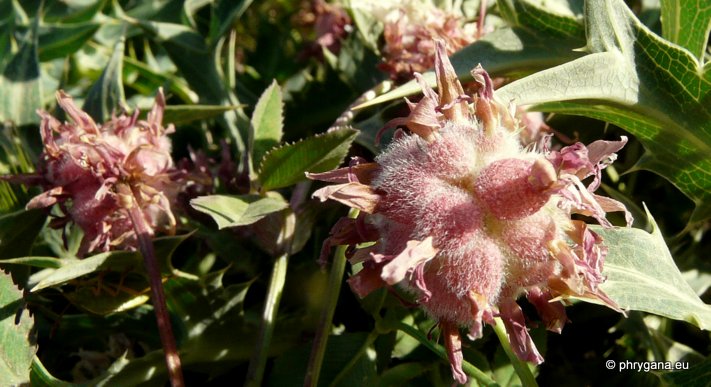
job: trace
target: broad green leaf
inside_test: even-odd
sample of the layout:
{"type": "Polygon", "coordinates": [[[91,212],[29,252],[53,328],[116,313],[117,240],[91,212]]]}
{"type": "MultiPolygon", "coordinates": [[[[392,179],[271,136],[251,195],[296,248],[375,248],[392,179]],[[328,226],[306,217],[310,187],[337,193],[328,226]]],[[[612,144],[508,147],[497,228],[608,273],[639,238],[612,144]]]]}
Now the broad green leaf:
{"type": "Polygon", "coordinates": [[[666,386],[673,387],[708,387],[711,379],[711,357],[708,357],[704,362],[685,370],[664,373],[660,375],[660,379],[664,382],[666,386]]]}
{"type": "Polygon", "coordinates": [[[292,185],[304,179],[306,171],[315,173],[327,171],[338,166],[347,154],[350,145],[359,133],[355,130],[343,128],[310,137],[292,144],[288,144],[275,149],[265,155],[260,165],[259,176],[263,192],[292,185]]]}
{"type": "MultiPolygon", "coordinates": [[[[39,123],[39,118],[34,110],[42,106],[39,59],[37,49],[37,20],[19,43],[19,49],[15,54],[6,53],[10,58],[2,71],[0,79],[0,121],[9,120],[13,122],[18,126],[39,123]]],[[[3,58],[0,63],[7,59],[3,58]]]]}
{"type": "Polygon", "coordinates": [[[109,119],[114,112],[119,108],[125,106],[125,99],[123,87],[122,72],[125,42],[125,38],[121,37],[115,44],[113,52],[108,62],[99,79],[93,84],[86,97],[83,108],[92,118],[98,122],[103,122],[109,119]]]}
{"type": "Polygon", "coordinates": [[[661,3],[662,34],[664,38],[670,41],[688,49],[697,59],[702,59],[707,46],[709,34],[711,31],[711,4],[706,0],[662,0],[661,3]]]}
{"type": "Polygon", "coordinates": [[[0,216],[0,262],[6,258],[21,257],[27,255],[30,251],[35,239],[41,230],[45,222],[47,215],[46,211],[39,209],[37,210],[22,210],[0,216]]]}
{"type": "Polygon", "coordinates": [[[172,123],[176,125],[180,125],[200,120],[204,120],[221,116],[226,112],[242,108],[242,105],[227,106],[205,105],[170,105],[165,107],[163,121],[166,123],[172,123]]]}
{"type": "Polygon", "coordinates": [[[257,162],[261,160],[266,152],[270,150],[279,144],[282,138],[283,120],[283,106],[281,90],[275,79],[270,86],[266,89],[260,97],[255,107],[252,117],[250,130],[249,143],[252,154],[252,160],[257,162]]]}
{"type": "Polygon", "coordinates": [[[518,104],[539,104],[533,109],[594,117],[619,125],[633,134],[643,143],[647,152],[638,162],[634,169],[646,169],[661,175],[673,183],[697,205],[690,222],[711,218],[711,73],[709,65],[704,66],[687,51],[657,36],[638,21],[622,0],[589,0],[587,4],[588,48],[592,54],[557,67],[540,72],[512,83],[498,90],[495,96],[502,102],[513,101],[518,104]]]}
{"type": "Polygon", "coordinates": [[[226,195],[210,195],[196,198],[191,200],[191,206],[195,209],[211,216],[217,224],[219,229],[252,224],[270,214],[284,209],[289,206],[283,199],[271,197],[264,197],[257,195],[230,196],[226,195]]]}
{"type": "Polygon", "coordinates": [[[639,229],[629,228],[619,228],[605,229],[599,226],[592,226],[595,232],[602,236],[605,244],[609,249],[604,268],[607,279],[601,286],[602,290],[623,309],[644,311],[673,319],[686,321],[702,329],[711,330],[711,306],[704,304],[693,289],[685,282],[670,253],[654,219],[649,214],[649,219],[653,229],[651,234],[639,229]]]}
{"type": "Polygon", "coordinates": [[[92,23],[85,23],[83,24],[61,25],[61,24],[41,26],[39,32],[39,44],[38,49],[40,61],[47,61],[58,58],[62,58],[72,54],[83,46],[94,34],[98,29],[100,24],[92,23]]]}
{"type": "MultiPolygon", "coordinates": [[[[506,28],[495,31],[486,35],[481,39],[462,49],[451,57],[452,64],[459,78],[463,81],[468,81],[472,79],[470,72],[477,64],[481,64],[491,76],[518,76],[558,65],[580,57],[584,54],[576,50],[585,44],[584,39],[580,38],[560,38],[546,34],[530,32],[520,27],[506,28]],[[555,44],[550,43],[554,40],[555,44]]],[[[359,109],[398,99],[421,92],[421,87],[414,80],[354,108],[359,109]]],[[[423,75],[430,86],[436,87],[436,80],[433,72],[428,72],[423,75]]]]}
{"type": "Polygon", "coordinates": [[[378,45],[379,40],[384,28],[383,24],[378,19],[371,11],[370,7],[366,6],[366,7],[361,6],[363,3],[357,0],[348,0],[346,3],[348,8],[353,16],[353,20],[358,31],[361,35],[367,47],[377,54],[379,52],[378,45]]]}
{"type": "MultiPolygon", "coordinates": [[[[98,254],[82,259],[67,259],[63,265],[42,278],[30,291],[35,292],[45,288],[61,285],[82,276],[95,273],[106,270],[121,272],[132,270],[143,271],[143,258],[139,252],[123,251],[112,251],[98,254]]],[[[156,238],[154,241],[156,258],[163,263],[162,271],[166,272],[169,267],[170,258],[178,245],[191,234],[186,235],[156,238]]]]}
{"type": "Polygon", "coordinates": [[[0,270],[0,385],[6,386],[19,385],[29,383],[32,360],[37,350],[33,332],[34,320],[27,309],[22,310],[23,306],[22,292],[14,285],[10,275],[0,270]]]}
{"type": "Polygon", "coordinates": [[[497,0],[498,9],[507,21],[514,26],[520,26],[539,33],[549,34],[552,36],[584,38],[585,30],[582,22],[583,0],[497,0]]]}

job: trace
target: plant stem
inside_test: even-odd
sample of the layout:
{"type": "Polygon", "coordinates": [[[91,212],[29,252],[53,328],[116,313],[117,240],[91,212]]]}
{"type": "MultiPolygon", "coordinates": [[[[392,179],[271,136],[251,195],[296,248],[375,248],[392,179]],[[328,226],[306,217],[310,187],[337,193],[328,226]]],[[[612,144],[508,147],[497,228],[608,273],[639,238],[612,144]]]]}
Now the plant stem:
{"type": "Polygon", "coordinates": [[[156,257],[150,233],[144,217],[134,194],[128,185],[120,184],[118,188],[120,194],[131,199],[131,204],[128,209],[128,213],[136,233],[140,251],[144,258],[144,264],[150,281],[151,295],[160,338],[164,351],[166,364],[172,387],[184,387],[184,383],[181,364],[166,304],[165,295],[163,289],[161,274],[156,257]]]}
{"type": "Polygon", "coordinates": [[[254,352],[251,359],[245,383],[245,387],[257,387],[261,386],[264,372],[269,352],[270,345],[274,330],[276,316],[283,291],[287,271],[289,254],[287,252],[278,257],[275,261],[271,276],[267,295],[262,316],[262,323],[254,352]]]}
{"type": "MultiPolygon", "coordinates": [[[[315,387],[317,386],[324,357],[331,325],[333,317],[339,296],[341,284],[345,270],[347,260],[345,254],[347,246],[338,246],[332,264],[328,281],[326,297],[315,336],[304,382],[304,387],[315,387]]],[[[358,214],[358,210],[351,210],[348,217],[355,218],[358,214]]]]}
{"type": "Polygon", "coordinates": [[[496,323],[493,328],[506,354],[510,360],[524,387],[538,387],[537,383],[527,363],[518,358],[513,352],[509,340],[508,336],[505,331],[504,324],[500,317],[495,318],[496,323]]]}
{"type": "MultiPolygon", "coordinates": [[[[423,345],[443,359],[449,362],[449,359],[445,348],[429,340],[426,335],[417,329],[400,321],[387,321],[384,319],[380,321],[390,328],[399,330],[414,338],[423,345]]],[[[465,360],[462,361],[462,370],[468,375],[476,379],[481,384],[487,386],[499,386],[493,379],[473,365],[465,360]]]]}

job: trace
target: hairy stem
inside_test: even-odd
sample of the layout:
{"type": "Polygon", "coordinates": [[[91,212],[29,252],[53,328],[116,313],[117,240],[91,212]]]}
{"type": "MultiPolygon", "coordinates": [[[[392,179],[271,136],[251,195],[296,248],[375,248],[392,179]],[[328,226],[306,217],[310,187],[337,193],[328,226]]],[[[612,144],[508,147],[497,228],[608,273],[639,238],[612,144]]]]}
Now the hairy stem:
{"type": "Polygon", "coordinates": [[[508,336],[505,331],[504,324],[500,317],[495,318],[496,323],[493,328],[505,352],[512,364],[524,387],[538,387],[537,383],[527,363],[518,358],[512,349],[508,336]]]}
{"type": "Polygon", "coordinates": [[[120,184],[118,188],[121,195],[130,199],[130,205],[128,209],[128,213],[136,233],[140,251],[144,259],[144,264],[150,281],[151,295],[160,338],[164,351],[166,364],[172,387],[180,387],[184,386],[181,363],[167,309],[161,274],[156,257],[150,233],[145,219],[134,194],[128,185],[120,184]]]}

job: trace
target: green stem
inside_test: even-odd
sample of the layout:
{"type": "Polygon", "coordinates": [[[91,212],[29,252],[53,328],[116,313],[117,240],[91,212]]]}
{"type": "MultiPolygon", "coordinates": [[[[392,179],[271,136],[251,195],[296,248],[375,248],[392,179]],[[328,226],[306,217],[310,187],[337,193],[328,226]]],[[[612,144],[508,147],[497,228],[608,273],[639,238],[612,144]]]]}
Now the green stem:
{"type": "MultiPolygon", "coordinates": [[[[304,387],[315,387],[317,386],[324,357],[331,325],[333,317],[339,296],[341,284],[345,270],[347,260],[345,254],[347,246],[338,246],[333,260],[327,286],[326,299],[324,303],[320,320],[318,324],[306,373],[304,383],[304,387]]],[[[355,218],[358,214],[358,210],[351,210],[348,217],[355,218]]]]}
{"type": "Polygon", "coordinates": [[[138,194],[134,193],[128,185],[120,184],[118,187],[119,193],[130,199],[131,203],[128,212],[136,234],[139,245],[139,249],[143,255],[145,268],[149,278],[152,300],[161,342],[163,348],[171,385],[175,387],[180,387],[184,386],[181,363],[171,325],[162,283],[162,278],[148,226],[136,198],[138,194]]]}
{"type": "Polygon", "coordinates": [[[493,328],[505,352],[512,364],[524,387],[538,387],[537,383],[527,363],[518,358],[512,350],[508,336],[505,330],[503,321],[498,317],[494,319],[496,323],[493,328]]]}
{"type": "Polygon", "coordinates": [[[271,276],[267,295],[262,316],[262,323],[254,352],[251,358],[246,380],[245,387],[257,387],[261,386],[264,372],[269,353],[269,349],[274,330],[276,317],[284,286],[287,272],[289,254],[287,252],[278,257],[275,261],[271,276]]]}
{"type": "MultiPolygon", "coordinates": [[[[391,328],[399,330],[414,338],[423,345],[443,359],[449,362],[449,359],[445,348],[429,340],[424,333],[415,328],[400,321],[392,321],[380,320],[391,328]]],[[[465,373],[475,379],[481,384],[487,386],[499,386],[493,379],[473,365],[465,360],[462,363],[462,368],[465,373]]]]}

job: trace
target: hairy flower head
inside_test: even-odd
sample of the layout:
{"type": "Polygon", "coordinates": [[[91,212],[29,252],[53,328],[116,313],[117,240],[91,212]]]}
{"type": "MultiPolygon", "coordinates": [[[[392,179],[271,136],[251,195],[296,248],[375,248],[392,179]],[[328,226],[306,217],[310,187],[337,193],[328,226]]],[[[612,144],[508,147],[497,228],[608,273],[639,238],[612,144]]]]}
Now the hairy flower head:
{"type": "Polygon", "coordinates": [[[82,229],[84,234],[79,254],[97,250],[104,251],[117,247],[133,249],[137,243],[136,234],[126,209],[134,204],[139,206],[151,233],[157,228],[174,229],[176,221],[169,205],[179,189],[176,179],[179,173],[173,166],[170,142],[166,135],[174,130],[173,126],[163,127],[162,123],[165,101],[162,91],[157,94],[155,103],[146,120],[138,120],[138,109],[130,116],[124,115],[112,116],[111,120],[98,126],[89,115],[77,107],[70,96],[59,90],[57,94],[58,103],[72,121],[62,123],[45,111],[37,111],[41,118],[41,135],[44,147],[40,159],[37,180],[47,188],[45,192],[35,197],[28,203],[27,208],[42,208],[59,204],[64,215],[53,221],[53,226],[62,226],[71,220],[82,229]],[[136,201],[119,193],[118,185],[129,187],[136,201]]]}
{"type": "Polygon", "coordinates": [[[515,352],[522,359],[536,363],[543,361],[528,333],[524,316],[516,300],[523,295],[533,304],[549,330],[560,332],[567,319],[561,300],[570,296],[598,300],[616,310],[620,308],[598,287],[604,280],[602,273],[606,250],[601,237],[588,228],[583,221],[570,219],[572,214],[582,214],[594,218],[605,227],[611,226],[604,216],[610,211],[625,211],[629,225],[632,218],[620,202],[593,194],[600,181],[600,171],[615,159],[615,153],[627,143],[624,137],[619,141],[597,141],[587,146],[578,143],[555,152],[544,149],[524,149],[519,142],[519,126],[514,117],[515,108],[504,106],[494,100],[491,78],[480,66],[471,72],[481,87],[475,96],[466,96],[448,60],[444,42],[436,42],[435,68],[438,87],[437,94],[417,75],[425,94],[418,103],[409,103],[410,115],[390,121],[385,127],[405,126],[409,132],[398,129],[391,144],[370,164],[355,158],[349,167],[318,174],[309,174],[310,178],[335,183],[319,190],[313,195],[322,200],[332,199],[362,211],[357,219],[343,219],[336,224],[324,245],[323,256],[335,245],[375,242],[349,256],[351,263],[363,262],[363,269],[349,279],[350,287],[361,297],[379,288],[397,285],[415,294],[418,304],[440,323],[455,379],[462,384],[467,379],[462,369],[460,328],[467,328],[470,338],[481,337],[483,323],[494,324],[494,317],[501,316],[515,352]],[[591,176],[593,181],[586,187],[581,180],[591,176]]]}

